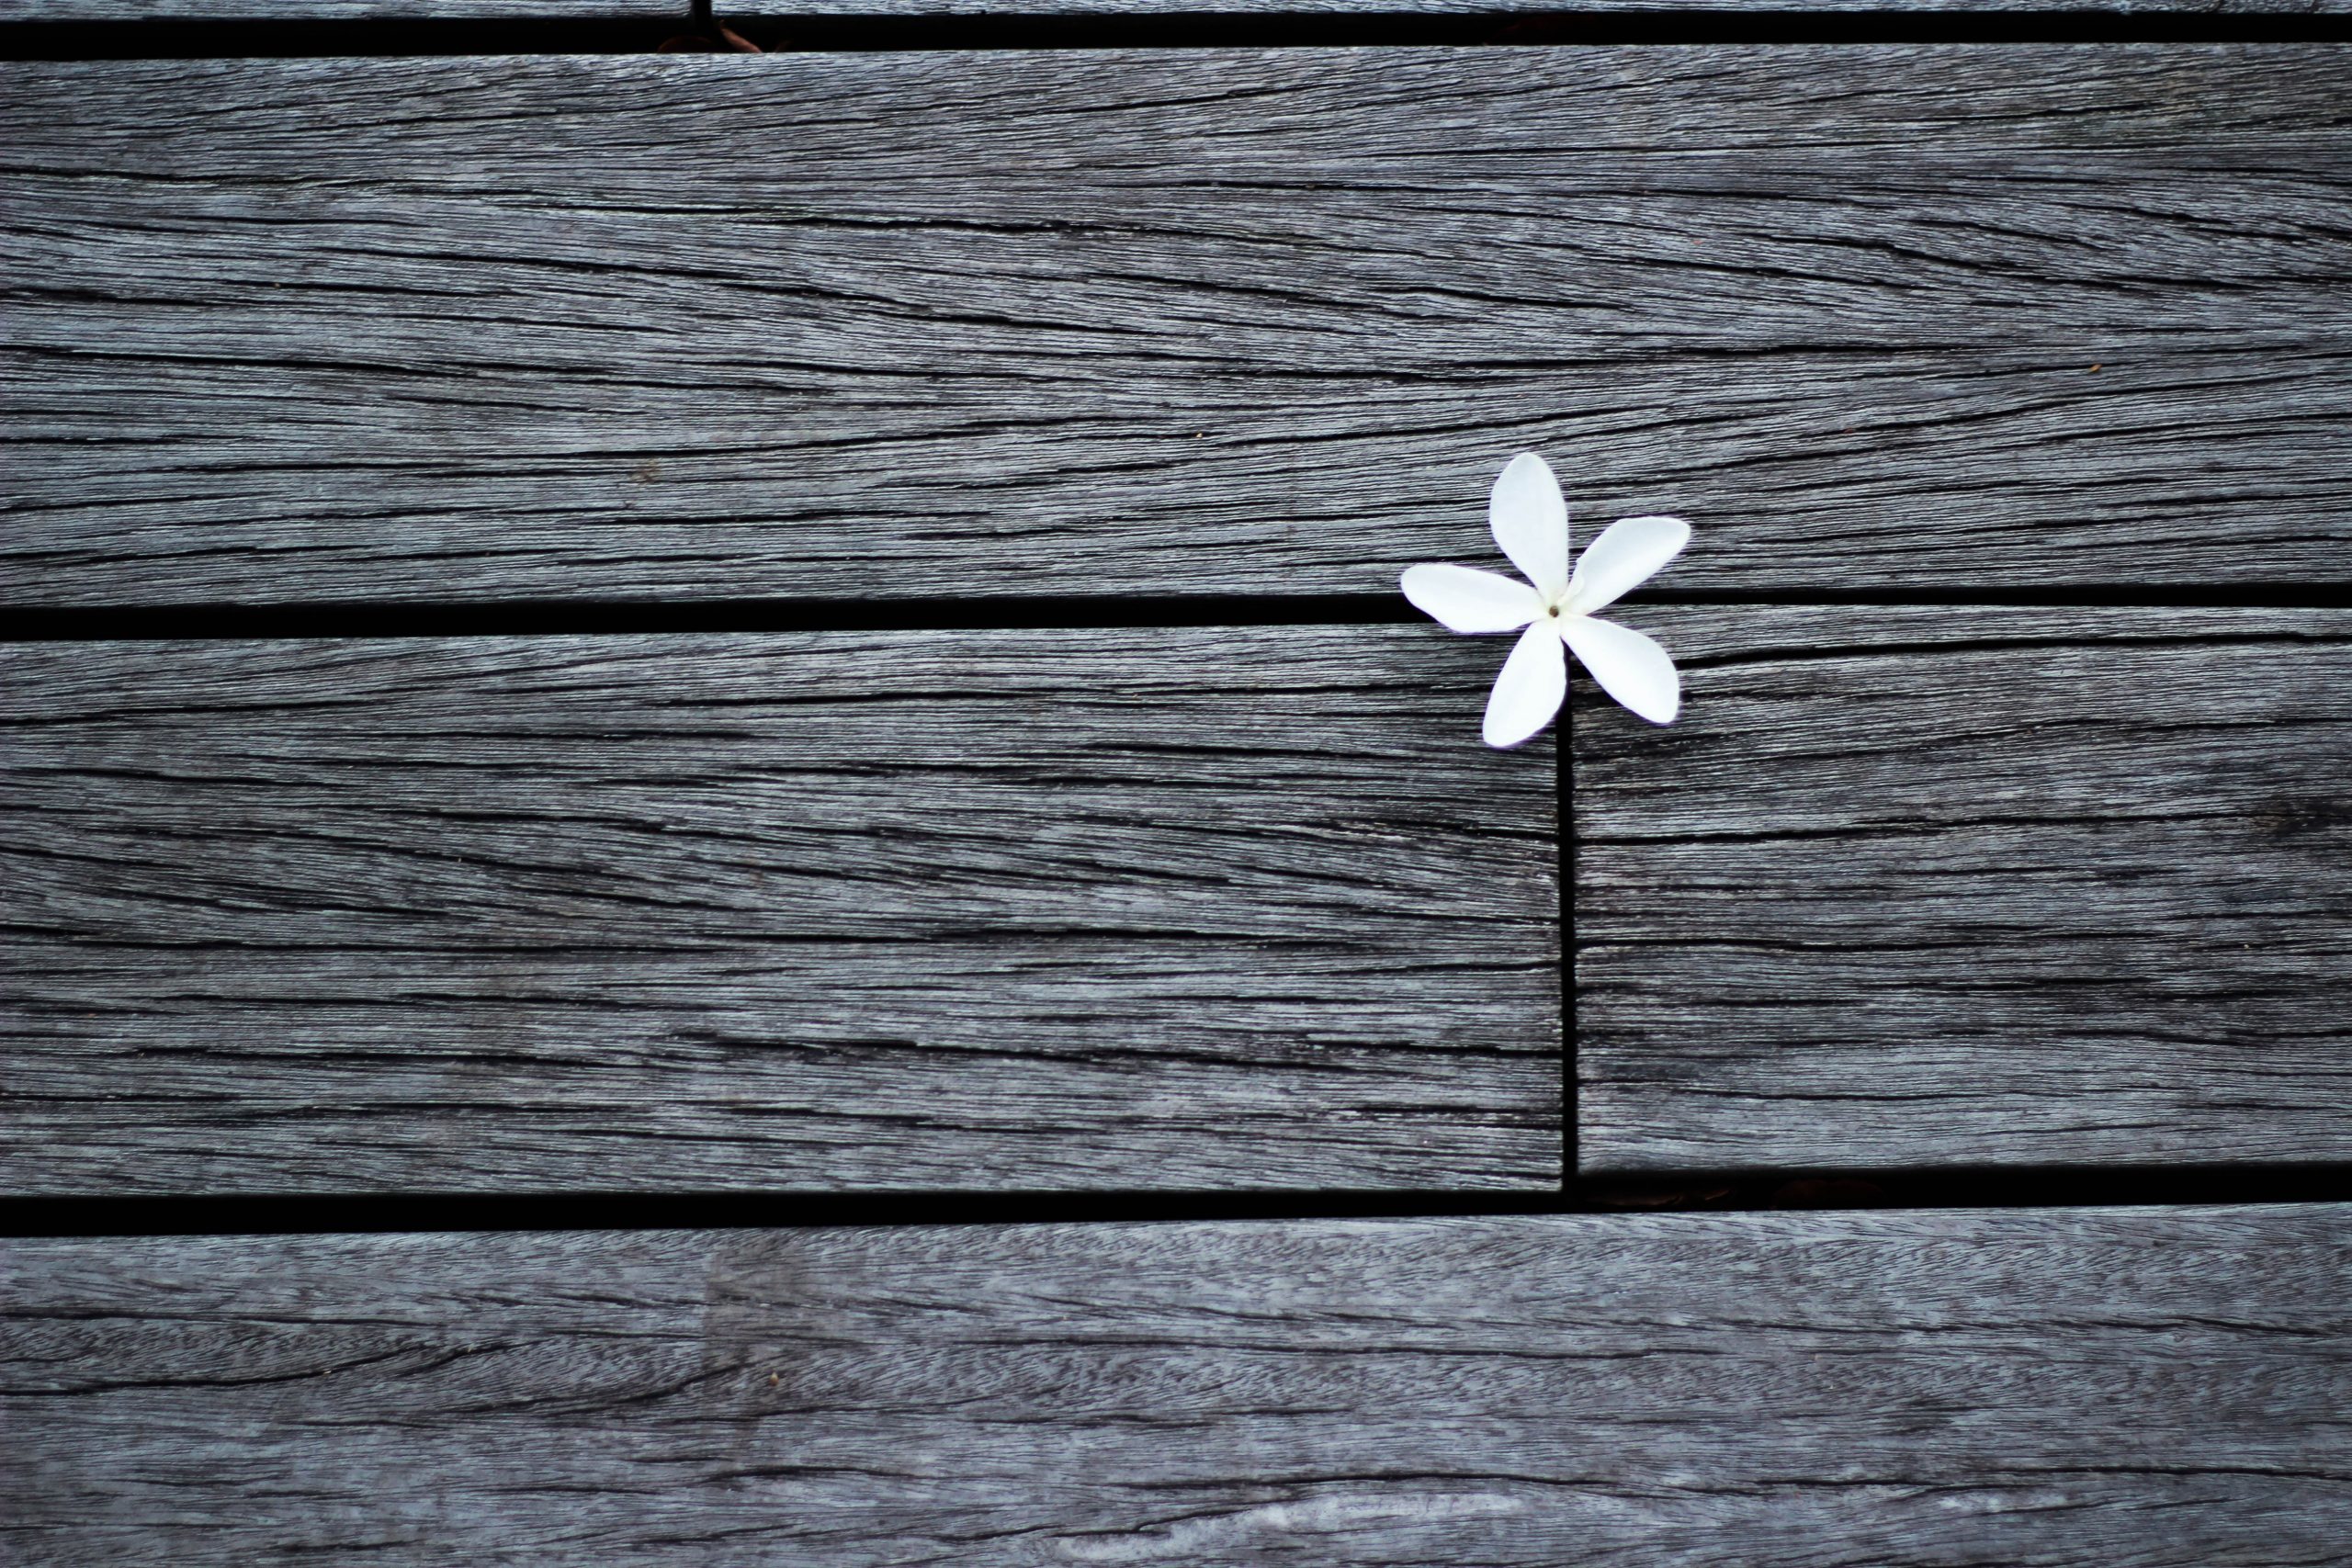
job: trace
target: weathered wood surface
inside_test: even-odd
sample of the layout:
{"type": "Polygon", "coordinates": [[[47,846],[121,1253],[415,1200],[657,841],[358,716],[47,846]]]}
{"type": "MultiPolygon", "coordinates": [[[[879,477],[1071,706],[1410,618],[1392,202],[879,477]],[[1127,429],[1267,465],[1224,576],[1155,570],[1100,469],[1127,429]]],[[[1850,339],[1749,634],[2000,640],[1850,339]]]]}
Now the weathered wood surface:
{"type": "Polygon", "coordinates": [[[0,23],[113,23],[258,20],[288,23],[368,21],[521,21],[686,18],[692,11],[691,0],[0,0],[0,23]]]}
{"type": "Polygon", "coordinates": [[[22,1193],[874,1188],[1544,1187],[1561,1177],[1556,774],[1547,740],[1514,755],[1478,746],[1476,718],[1501,649],[1420,627],[1309,627],[0,646],[0,1190],[22,1193]]]}
{"type": "Polygon", "coordinates": [[[1671,509],[1701,525],[1679,588],[1804,593],[1860,585],[2335,583],[2352,580],[2352,510],[2340,460],[2352,373],[2352,129],[2341,113],[2352,49],[2310,46],[1313,51],[25,64],[0,69],[6,223],[0,602],[20,605],[560,596],[816,596],[1390,591],[1402,564],[1482,553],[1484,490],[1510,451],[1546,450],[1584,517],[1671,509]]]}
{"type": "Polygon", "coordinates": [[[2312,1564],[2341,1562],[2352,1520],[2352,1212],[2312,1208],[1545,1217],[1398,1222],[16,1241],[0,1336],[0,1539],[24,1564],[243,1563],[295,1557],[396,1563],[882,1563],[1787,1564],[2312,1564]]]}
{"type": "Polygon", "coordinates": [[[1685,716],[1668,738],[1592,700],[1575,720],[1576,1001],[1579,1161],[1589,1169],[2352,1160],[2352,610],[1646,608],[1638,616],[1684,663],[1685,716]]]}

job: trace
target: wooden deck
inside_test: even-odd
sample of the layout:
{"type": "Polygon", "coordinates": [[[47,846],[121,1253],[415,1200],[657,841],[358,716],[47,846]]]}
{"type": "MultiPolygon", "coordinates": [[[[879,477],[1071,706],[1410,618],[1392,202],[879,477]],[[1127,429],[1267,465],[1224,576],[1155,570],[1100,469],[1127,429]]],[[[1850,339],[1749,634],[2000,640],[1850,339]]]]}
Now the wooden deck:
{"type": "Polygon", "coordinates": [[[2352,1562],[2352,24],[2345,4],[1820,6],[1408,5],[952,0],[717,6],[770,54],[652,51],[707,25],[667,0],[0,0],[0,1563],[503,1563],[2164,1564],[2352,1562]],[[1430,626],[1395,591],[1407,564],[1489,560],[1485,488],[1521,449],[1550,457],[1578,519],[1688,515],[1694,547],[1621,610],[1680,662],[1685,716],[1654,728],[1577,680],[1559,739],[1489,752],[1476,717],[1504,647],[1430,626]]]}

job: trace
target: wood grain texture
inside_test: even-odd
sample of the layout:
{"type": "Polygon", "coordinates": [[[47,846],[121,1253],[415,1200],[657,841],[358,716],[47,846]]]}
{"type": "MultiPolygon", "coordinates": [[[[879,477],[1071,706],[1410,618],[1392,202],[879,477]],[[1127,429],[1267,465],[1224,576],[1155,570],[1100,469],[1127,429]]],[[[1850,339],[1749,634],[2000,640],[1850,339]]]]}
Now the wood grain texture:
{"type": "Polygon", "coordinates": [[[2315,1564],[2340,1562],[2352,1532],[2352,1213],[2315,1208],[1689,1215],[775,1232],[172,1238],[9,1242],[0,1326],[0,1542],[27,1568],[105,1563],[240,1564],[298,1556],[396,1563],[1163,1563],[1873,1565],[2315,1564]]]}
{"type": "Polygon", "coordinates": [[[687,18],[692,0],[0,0],[0,23],[135,23],[144,21],[198,22],[254,20],[289,23],[367,21],[522,21],[687,18]]]}
{"type": "Polygon", "coordinates": [[[1561,1177],[1556,774],[1547,740],[1512,755],[1477,745],[1476,719],[1502,648],[1425,627],[1311,627],[0,646],[0,1190],[21,1193],[483,1191],[826,1188],[1545,1187],[1561,1177]]]}
{"type": "Polygon", "coordinates": [[[1578,1153],[1588,1169],[2352,1160],[2352,611],[1650,608],[1631,618],[1657,631],[1686,666],[1686,716],[1664,736],[1578,694],[1574,764],[1578,1153]]]}
{"type": "Polygon", "coordinates": [[[2351,50],[2301,45],[1279,51],[29,64],[0,69],[7,292],[0,602],[17,605],[485,598],[1385,592],[1412,560],[1485,555],[1485,489],[1511,451],[1546,450],[1584,517],[1673,510],[1701,525],[1683,591],[2352,581],[2352,508],[2340,457],[2352,384],[2352,132],[2341,111],[2351,50]]]}

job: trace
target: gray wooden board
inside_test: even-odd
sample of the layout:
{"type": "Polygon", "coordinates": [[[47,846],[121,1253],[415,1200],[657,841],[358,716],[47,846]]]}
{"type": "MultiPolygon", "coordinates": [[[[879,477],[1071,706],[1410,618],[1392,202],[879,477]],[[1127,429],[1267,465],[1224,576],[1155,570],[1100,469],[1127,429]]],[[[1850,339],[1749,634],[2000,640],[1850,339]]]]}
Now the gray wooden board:
{"type": "Polygon", "coordinates": [[[51,1240],[8,1242],[0,1335],[0,1550],[23,1565],[281,1561],[641,1564],[1182,1563],[1926,1565],[2342,1563],[2352,1524],[2352,1211],[2312,1208],[1643,1215],[959,1228],[51,1240]]]}
{"type": "Polygon", "coordinates": [[[818,1188],[1546,1187],[1562,1175],[1556,773],[1549,739],[1510,755],[1479,746],[1476,719],[1502,648],[1420,627],[1310,627],[0,646],[0,1190],[20,1193],[482,1191],[818,1188]]]}
{"type": "Polygon", "coordinates": [[[1682,722],[1664,735],[1578,690],[1574,748],[1578,1159],[1589,1170],[1848,1166],[2345,1161],[2352,1148],[2352,610],[1646,607],[1633,615],[1681,657],[1689,694],[1682,722]]]}
{"type": "Polygon", "coordinates": [[[1484,491],[1511,451],[1546,450],[1584,517],[1673,510],[1700,527],[1674,581],[1687,591],[2352,581],[2352,496],[2341,480],[2352,374],[2352,135],[2343,46],[2217,46],[1071,51],[718,57],[16,63],[0,68],[6,353],[0,360],[0,602],[20,605],[501,597],[1386,592],[1412,560],[1486,557],[1484,491]]]}
{"type": "Polygon", "coordinates": [[[685,19],[691,14],[691,0],[0,0],[0,23],[100,23],[249,21],[303,23],[361,21],[503,21],[685,19]]]}

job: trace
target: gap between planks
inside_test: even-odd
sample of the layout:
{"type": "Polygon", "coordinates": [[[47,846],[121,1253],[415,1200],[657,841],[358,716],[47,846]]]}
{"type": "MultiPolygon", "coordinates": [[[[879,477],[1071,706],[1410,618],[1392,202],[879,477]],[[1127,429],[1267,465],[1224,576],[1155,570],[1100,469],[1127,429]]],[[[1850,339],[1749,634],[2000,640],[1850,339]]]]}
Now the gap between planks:
{"type": "Polygon", "coordinates": [[[2352,1205],[2352,1162],[2324,1165],[2120,1170],[2092,1167],[1685,1173],[1646,1179],[1577,1177],[1556,1192],[1351,1190],[1053,1190],[577,1192],[535,1196],[262,1196],[164,1198],[0,1198],[0,1237],[468,1233],[523,1231],[888,1228],[1023,1224],[1079,1224],[1484,1218],[1545,1215],[2027,1209],[2058,1211],[2229,1204],[2352,1205]]]}
{"type": "MultiPolygon", "coordinates": [[[[852,632],[902,630],[910,619],[902,601],[770,599],[662,602],[507,599],[483,602],[361,602],[312,604],[229,604],[19,609],[0,625],[0,641],[229,641],[247,639],[852,632]]],[[[1092,594],[958,597],[924,607],[925,626],[962,630],[1428,625],[1397,592],[1270,593],[1141,597],[1092,594]]],[[[2058,590],[1821,590],[1809,593],[1690,593],[1645,586],[1638,604],[1690,611],[1747,606],[2078,611],[2121,610],[2352,609],[2352,585],[2087,584],[2058,590]]]]}
{"type": "MultiPolygon", "coordinates": [[[[2154,6],[2139,0],[1957,8],[1972,0],[1771,8],[1736,1],[1680,7],[1619,6],[1421,10],[1396,5],[1204,8],[1194,0],[1111,15],[1090,0],[1064,12],[983,3],[967,11],[901,9],[854,0],[845,8],[786,17],[774,11],[723,15],[717,20],[767,52],[922,53],[1102,50],[1202,51],[1461,47],[1528,48],[1777,44],[2321,42],[2352,40],[2352,9],[2342,0],[2260,0],[2221,7],[2198,0],[2154,6]]],[[[733,46],[682,7],[613,6],[570,19],[506,12],[395,18],[381,15],[320,20],[317,12],[239,20],[232,6],[130,18],[25,1],[0,15],[0,60],[104,60],[456,57],[498,55],[637,54],[703,44],[720,53],[733,46]]]]}

